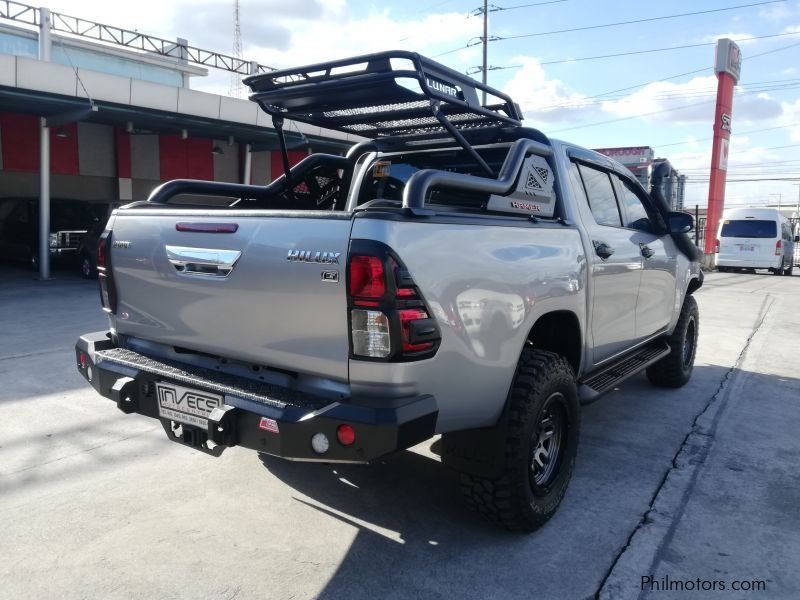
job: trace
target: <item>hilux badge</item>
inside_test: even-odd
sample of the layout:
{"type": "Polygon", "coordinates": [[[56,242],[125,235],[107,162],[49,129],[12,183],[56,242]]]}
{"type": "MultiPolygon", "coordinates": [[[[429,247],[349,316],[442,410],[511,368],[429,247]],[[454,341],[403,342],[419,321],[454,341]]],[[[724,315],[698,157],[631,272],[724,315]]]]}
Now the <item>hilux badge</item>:
{"type": "Polygon", "coordinates": [[[338,252],[308,251],[304,250],[289,250],[287,256],[287,260],[295,262],[320,263],[325,264],[339,264],[339,258],[342,254],[338,252]]]}

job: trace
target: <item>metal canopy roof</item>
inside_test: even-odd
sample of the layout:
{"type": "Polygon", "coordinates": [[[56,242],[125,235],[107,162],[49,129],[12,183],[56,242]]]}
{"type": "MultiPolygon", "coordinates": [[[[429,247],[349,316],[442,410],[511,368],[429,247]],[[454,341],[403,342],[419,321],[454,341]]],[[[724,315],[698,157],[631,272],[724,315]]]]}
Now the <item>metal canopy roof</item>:
{"type": "MultiPolygon", "coordinates": [[[[58,120],[61,115],[76,115],[85,109],[85,116],[69,118],[60,122],[67,122],[79,120],[125,127],[129,121],[135,124],[135,133],[179,133],[185,129],[193,137],[202,137],[214,139],[224,139],[232,135],[237,142],[253,144],[253,151],[278,149],[277,133],[271,129],[226,121],[136,107],[95,100],[97,111],[91,111],[88,100],[34,91],[0,86],[0,105],[3,111],[42,116],[58,120]]],[[[353,141],[324,139],[307,134],[303,136],[294,132],[286,132],[290,146],[306,141],[315,147],[341,150],[352,146],[353,141]]]]}
{"type": "Polygon", "coordinates": [[[247,77],[244,81],[254,92],[249,98],[256,101],[270,114],[322,127],[373,138],[437,133],[453,127],[462,130],[508,125],[519,126],[522,118],[519,108],[507,95],[416,53],[404,51],[390,51],[247,77]],[[485,92],[489,100],[485,105],[479,99],[478,92],[485,92]],[[450,124],[442,123],[443,116],[450,124]]]}

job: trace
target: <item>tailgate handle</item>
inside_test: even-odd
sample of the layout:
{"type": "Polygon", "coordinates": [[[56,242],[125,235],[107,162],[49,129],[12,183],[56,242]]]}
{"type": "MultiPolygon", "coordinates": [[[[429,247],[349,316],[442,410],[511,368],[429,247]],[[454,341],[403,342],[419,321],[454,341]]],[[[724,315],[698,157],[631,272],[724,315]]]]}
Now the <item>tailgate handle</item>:
{"type": "Polygon", "coordinates": [[[173,265],[178,272],[189,275],[195,275],[209,277],[227,277],[232,271],[241,256],[241,251],[235,250],[212,249],[172,246],[167,245],[165,248],[169,262],[173,265]]]}

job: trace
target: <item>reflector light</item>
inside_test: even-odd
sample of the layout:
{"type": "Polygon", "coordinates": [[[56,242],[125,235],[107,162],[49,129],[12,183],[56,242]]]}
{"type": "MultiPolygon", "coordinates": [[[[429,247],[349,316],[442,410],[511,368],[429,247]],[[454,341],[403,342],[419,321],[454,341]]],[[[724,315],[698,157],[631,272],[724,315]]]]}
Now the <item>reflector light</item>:
{"type": "Polygon", "coordinates": [[[260,429],[274,433],[279,433],[279,429],[278,424],[274,419],[270,419],[265,417],[262,417],[259,423],[259,427],[260,429]]]}
{"type": "Polygon", "coordinates": [[[379,311],[355,309],[351,311],[351,334],[353,346],[353,353],[357,355],[378,358],[384,358],[390,355],[391,349],[391,344],[388,318],[383,312],[379,311]]]}
{"type": "Polygon", "coordinates": [[[351,295],[356,297],[371,298],[381,298],[385,293],[385,284],[383,264],[380,258],[373,256],[356,255],[351,257],[349,266],[350,270],[349,290],[351,295]]]}
{"type": "Polygon", "coordinates": [[[411,298],[416,297],[416,291],[412,288],[398,288],[397,291],[397,298],[411,298]]]}
{"type": "Polygon", "coordinates": [[[106,268],[106,244],[107,240],[105,237],[101,237],[98,241],[97,252],[97,267],[106,268]]]}
{"type": "Polygon", "coordinates": [[[776,241],[775,254],[777,256],[779,256],[781,255],[782,247],[781,240],[776,241]]]}
{"type": "Polygon", "coordinates": [[[326,453],[329,449],[330,443],[327,437],[322,433],[316,433],[311,439],[311,444],[313,451],[317,454],[322,455],[326,453]]]}
{"type": "Polygon", "coordinates": [[[417,320],[430,318],[425,310],[417,309],[406,309],[399,311],[403,349],[404,352],[413,352],[430,349],[433,345],[433,342],[427,342],[419,344],[413,344],[409,343],[410,326],[410,322],[417,320]]]}
{"type": "Polygon", "coordinates": [[[351,446],[355,441],[355,432],[352,426],[345,424],[340,424],[337,429],[337,438],[341,445],[346,446],[351,446]]]}

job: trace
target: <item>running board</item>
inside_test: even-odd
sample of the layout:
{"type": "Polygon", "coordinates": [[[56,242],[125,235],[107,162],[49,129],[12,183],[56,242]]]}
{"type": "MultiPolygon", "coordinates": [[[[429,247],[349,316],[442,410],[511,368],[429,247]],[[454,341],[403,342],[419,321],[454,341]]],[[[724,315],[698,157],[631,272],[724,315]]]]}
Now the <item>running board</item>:
{"type": "Polygon", "coordinates": [[[669,354],[671,349],[664,339],[654,341],[632,353],[625,356],[615,362],[589,374],[586,378],[579,381],[578,393],[581,403],[588,403],[597,399],[602,395],[609,391],[628,378],[638,373],[669,354]]]}

